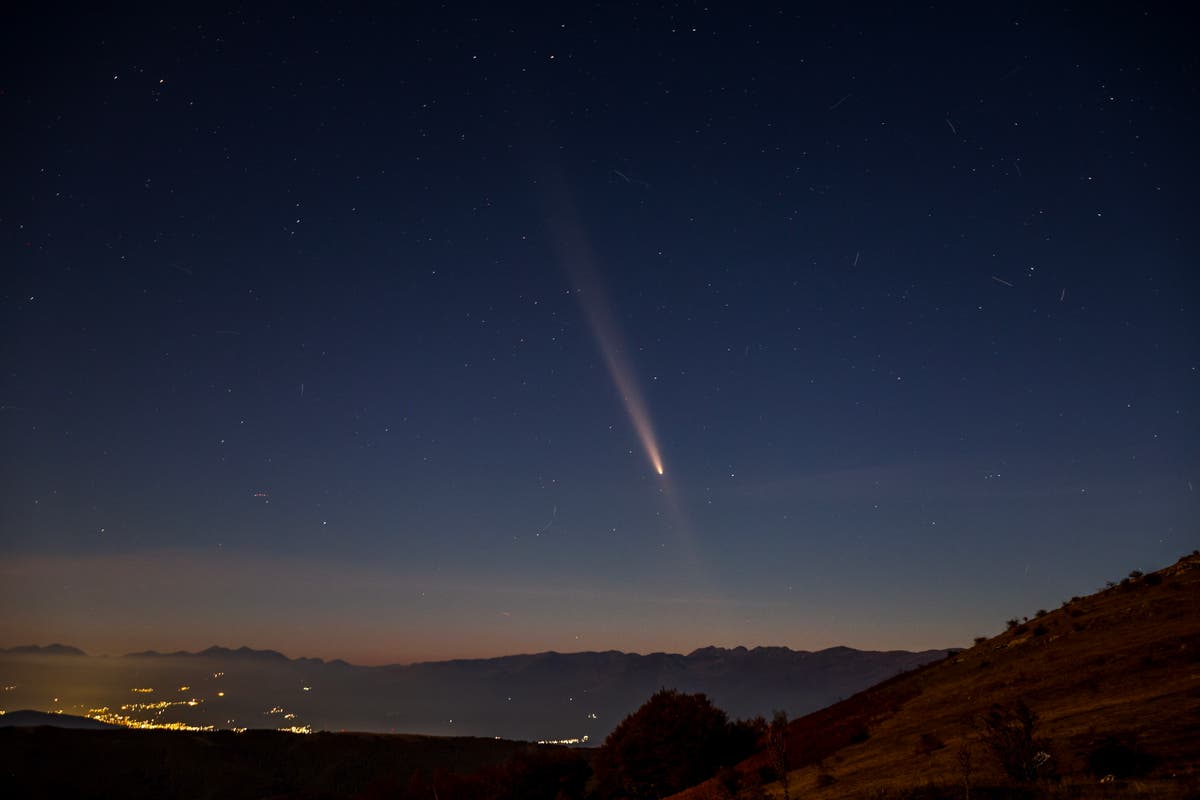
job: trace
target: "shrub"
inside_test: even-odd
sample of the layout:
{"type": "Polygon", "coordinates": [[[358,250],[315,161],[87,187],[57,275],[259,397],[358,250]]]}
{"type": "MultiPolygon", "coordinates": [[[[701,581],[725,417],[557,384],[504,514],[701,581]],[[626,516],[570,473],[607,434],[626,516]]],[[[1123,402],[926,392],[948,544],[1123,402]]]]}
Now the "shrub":
{"type": "Polygon", "coordinates": [[[1152,573],[1145,576],[1143,581],[1147,586],[1156,586],[1162,583],[1162,577],[1157,573],[1152,573]]]}
{"type": "Polygon", "coordinates": [[[978,636],[973,639],[975,645],[979,645],[985,643],[989,638],[985,636],[978,636]]]}
{"type": "Polygon", "coordinates": [[[655,694],[639,709],[624,719],[608,737],[597,754],[594,765],[600,797],[655,798],[675,793],[710,778],[721,766],[737,763],[752,751],[755,742],[749,734],[753,723],[730,724],[725,712],[715,707],[704,694],[687,694],[665,689],[655,694]]]}
{"type": "Polygon", "coordinates": [[[1087,756],[1087,768],[1089,773],[1098,777],[1112,775],[1117,779],[1137,778],[1145,776],[1157,763],[1157,759],[1139,748],[1135,736],[1130,735],[1125,737],[1109,736],[1099,742],[1087,756]]]}
{"type": "Polygon", "coordinates": [[[1129,578],[1134,580],[1142,578],[1145,574],[1141,571],[1135,569],[1130,572],[1128,576],[1129,578]]]}
{"type": "Polygon", "coordinates": [[[787,714],[782,710],[775,710],[768,734],[769,744],[773,766],[780,775],[783,786],[783,798],[788,800],[790,796],[789,785],[790,756],[788,743],[789,735],[789,726],[787,714]]]}
{"type": "Polygon", "coordinates": [[[945,742],[935,734],[927,732],[921,734],[917,746],[916,750],[919,755],[927,756],[940,749],[946,748],[945,742]]]}
{"type": "Polygon", "coordinates": [[[1038,637],[1043,636],[1049,633],[1049,629],[1045,626],[1039,624],[1034,628],[1032,632],[1034,636],[1038,637]]]}
{"type": "Polygon", "coordinates": [[[731,766],[725,766],[717,771],[715,778],[719,788],[719,797],[732,798],[736,797],[741,786],[741,775],[738,770],[731,766]]]}
{"type": "Polygon", "coordinates": [[[1035,616],[1040,618],[1044,616],[1049,612],[1045,609],[1040,609],[1036,612],[1035,616]]]}
{"type": "Polygon", "coordinates": [[[1006,621],[1006,629],[1011,630],[1017,627],[1021,622],[1016,618],[1012,618],[1006,621]]]}
{"type": "Polygon", "coordinates": [[[1053,760],[1049,753],[1050,748],[1048,740],[1036,736],[1037,716],[1023,701],[1018,701],[1014,706],[995,705],[985,714],[977,720],[981,739],[997,759],[1005,773],[1014,780],[1021,782],[1031,782],[1039,778],[1052,778],[1056,776],[1053,760]]]}

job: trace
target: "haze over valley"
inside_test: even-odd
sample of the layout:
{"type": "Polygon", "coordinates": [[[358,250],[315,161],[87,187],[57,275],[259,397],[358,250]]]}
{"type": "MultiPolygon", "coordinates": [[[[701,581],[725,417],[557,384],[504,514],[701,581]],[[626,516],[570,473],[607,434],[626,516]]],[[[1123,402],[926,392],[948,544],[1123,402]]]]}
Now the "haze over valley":
{"type": "Polygon", "coordinates": [[[803,653],[785,648],[706,648],[687,654],[555,653],[372,667],[308,658],[290,659],[278,652],[213,647],[198,653],[139,653],[116,657],[90,656],[74,648],[59,646],[0,649],[0,709],[28,708],[83,716],[134,727],[378,731],[599,744],[619,721],[662,687],[707,694],[734,718],[769,717],[776,708],[797,715],[812,711],[894,675],[944,656],[947,651],[873,652],[842,648],[803,653]]]}

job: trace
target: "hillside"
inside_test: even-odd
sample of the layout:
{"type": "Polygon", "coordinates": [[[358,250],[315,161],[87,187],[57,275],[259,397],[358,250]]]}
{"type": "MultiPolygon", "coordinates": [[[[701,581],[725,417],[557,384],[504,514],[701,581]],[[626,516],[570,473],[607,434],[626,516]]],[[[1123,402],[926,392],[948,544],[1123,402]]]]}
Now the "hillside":
{"type": "MultiPolygon", "coordinates": [[[[1145,577],[1138,573],[1093,595],[1066,601],[1061,608],[1010,623],[1008,630],[942,660],[876,685],[832,706],[792,721],[788,729],[789,783],[791,797],[820,798],[964,797],[969,784],[971,797],[1039,796],[1052,790],[1017,789],[981,738],[977,721],[997,703],[1010,709],[1022,701],[1039,717],[1035,730],[1062,779],[1053,796],[1094,797],[1150,796],[1179,798],[1200,796],[1200,574],[1200,554],[1194,554],[1145,577]]],[[[765,749],[738,766],[738,775],[744,796],[761,796],[753,786],[769,775],[773,759],[765,749]]],[[[697,800],[730,796],[727,789],[712,781],[675,796],[677,800],[697,800]]],[[[767,796],[783,796],[780,783],[767,785],[767,796]]]]}

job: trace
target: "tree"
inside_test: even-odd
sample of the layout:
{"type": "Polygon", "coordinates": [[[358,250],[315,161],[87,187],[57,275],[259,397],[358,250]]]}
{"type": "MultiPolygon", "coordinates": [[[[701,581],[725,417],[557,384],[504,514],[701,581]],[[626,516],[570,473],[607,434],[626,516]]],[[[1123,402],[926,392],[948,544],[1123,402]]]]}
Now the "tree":
{"type": "Polygon", "coordinates": [[[594,765],[600,797],[623,797],[635,800],[655,800],[699,783],[712,776],[721,766],[735,763],[748,754],[744,744],[745,737],[739,726],[730,723],[725,712],[714,706],[704,694],[689,694],[663,689],[650,698],[642,707],[624,719],[608,737],[597,755],[594,765]]]}
{"type": "Polygon", "coordinates": [[[790,764],[790,756],[788,748],[788,717],[786,711],[776,709],[769,730],[769,742],[773,765],[780,777],[782,783],[784,800],[790,800],[789,774],[790,764]]]}
{"type": "Polygon", "coordinates": [[[1020,782],[1031,782],[1039,778],[1052,778],[1055,773],[1048,740],[1036,736],[1037,715],[1021,700],[1012,706],[995,705],[979,719],[980,737],[995,756],[1006,773],[1013,779],[1020,782]]]}

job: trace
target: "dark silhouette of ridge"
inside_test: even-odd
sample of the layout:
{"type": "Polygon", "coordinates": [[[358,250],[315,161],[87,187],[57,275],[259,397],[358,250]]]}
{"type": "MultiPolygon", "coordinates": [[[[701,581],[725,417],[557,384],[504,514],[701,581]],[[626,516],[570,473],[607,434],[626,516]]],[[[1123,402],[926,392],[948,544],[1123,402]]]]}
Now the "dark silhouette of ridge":
{"type": "Polygon", "coordinates": [[[7,648],[0,648],[0,654],[30,654],[76,656],[87,656],[87,653],[77,648],[70,646],[55,643],[46,646],[32,645],[24,645],[7,648]]]}
{"type": "Polygon", "coordinates": [[[66,714],[58,714],[26,709],[8,712],[0,715],[0,727],[28,727],[49,726],[68,729],[101,730],[112,730],[121,727],[90,718],[66,714]]]}

